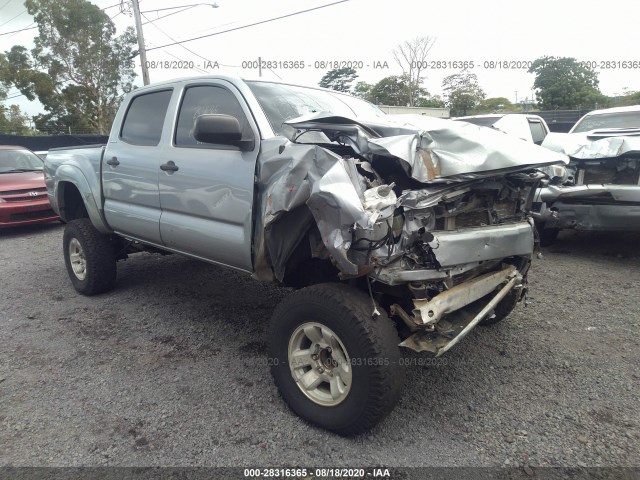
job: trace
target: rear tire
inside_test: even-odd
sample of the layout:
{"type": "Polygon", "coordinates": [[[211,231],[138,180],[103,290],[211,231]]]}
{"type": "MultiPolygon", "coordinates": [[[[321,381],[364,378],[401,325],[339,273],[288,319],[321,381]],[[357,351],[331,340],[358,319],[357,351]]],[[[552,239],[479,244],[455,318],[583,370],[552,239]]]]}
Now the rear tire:
{"type": "Polygon", "coordinates": [[[82,218],[68,222],[63,235],[63,246],[65,263],[69,277],[75,289],[80,293],[88,296],[106,292],[114,287],[116,279],[116,261],[113,247],[110,238],[97,230],[88,218],[82,218]]]}
{"type": "Polygon", "coordinates": [[[366,294],[341,284],[319,284],[296,291],[282,301],[273,314],[271,321],[269,356],[273,378],[284,400],[297,415],[314,424],[343,435],[354,435],[370,429],[384,418],[393,408],[399,399],[404,381],[404,369],[400,364],[399,339],[393,323],[381,308],[379,316],[372,318],[372,302],[366,294]]]}

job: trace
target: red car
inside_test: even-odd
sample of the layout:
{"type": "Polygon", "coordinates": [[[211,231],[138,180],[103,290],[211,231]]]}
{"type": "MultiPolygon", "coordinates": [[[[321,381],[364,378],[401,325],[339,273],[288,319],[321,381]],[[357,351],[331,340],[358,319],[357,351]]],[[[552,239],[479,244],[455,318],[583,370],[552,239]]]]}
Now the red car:
{"type": "Polygon", "coordinates": [[[59,218],[52,209],[47,196],[47,191],[44,180],[43,167],[43,161],[31,151],[23,147],[17,146],[6,146],[0,145],[0,228],[24,225],[55,220],[59,218]]]}

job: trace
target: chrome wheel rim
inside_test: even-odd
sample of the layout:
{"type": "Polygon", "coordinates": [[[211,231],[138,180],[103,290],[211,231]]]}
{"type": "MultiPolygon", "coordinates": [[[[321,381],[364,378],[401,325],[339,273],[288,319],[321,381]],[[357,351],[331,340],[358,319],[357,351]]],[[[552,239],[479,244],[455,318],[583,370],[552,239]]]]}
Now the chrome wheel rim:
{"type": "Polygon", "coordinates": [[[304,395],[317,404],[324,406],[335,406],[347,399],[352,383],[352,369],[349,355],[340,338],[329,328],[319,323],[309,322],[301,325],[293,332],[290,338],[288,350],[288,362],[294,380],[304,395]]]}
{"type": "Polygon", "coordinates": [[[69,253],[69,258],[72,269],[75,276],[81,281],[85,279],[86,275],[87,263],[85,255],[81,245],[79,241],[74,237],[70,242],[68,247],[69,253]]]}

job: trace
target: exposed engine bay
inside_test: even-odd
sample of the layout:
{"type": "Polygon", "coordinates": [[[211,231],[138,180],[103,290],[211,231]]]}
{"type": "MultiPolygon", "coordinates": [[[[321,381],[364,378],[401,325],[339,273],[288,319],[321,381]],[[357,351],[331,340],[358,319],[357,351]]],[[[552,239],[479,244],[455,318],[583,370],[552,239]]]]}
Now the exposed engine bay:
{"type": "Polygon", "coordinates": [[[317,115],[311,119],[299,119],[289,122],[296,130],[295,141],[276,144],[260,164],[259,192],[263,223],[256,230],[256,274],[262,279],[292,284],[293,273],[310,272],[310,280],[297,286],[323,281],[351,280],[370,292],[371,298],[397,318],[405,333],[403,345],[418,351],[428,350],[438,356],[466,334],[469,329],[494,311],[497,304],[508,296],[520,300],[526,284],[526,275],[534,248],[534,224],[527,216],[539,181],[547,176],[534,168],[566,162],[564,156],[481,127],[435,119],[414,119],[422,128],[412,124],[366,125],[349,119],[317,115]],[[319,279],[313,276],[321,266],[335,276],[319,279]],[[314,143],[302,143],[306,135],[314,138],[314,143]]]}

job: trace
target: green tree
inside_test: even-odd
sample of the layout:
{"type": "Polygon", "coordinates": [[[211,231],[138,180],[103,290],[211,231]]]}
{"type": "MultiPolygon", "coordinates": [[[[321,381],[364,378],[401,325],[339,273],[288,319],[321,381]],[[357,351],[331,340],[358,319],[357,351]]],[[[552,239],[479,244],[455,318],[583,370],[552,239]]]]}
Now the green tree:
{"type": "Polygon", "coordinates": [[[508,112],[521,111],[520,107],[511,103],[506,97],[494,97],[485,99],[479,102],[472,112],[475,114],[482,114],[498,112],[508,112]]]}
{"type": "Polygon", "coordinates": [[[608,97],[608,105],[613,106],[625,106],[640,105],[640,91],[631,91],[625,88],[623,91],[623,95],[612,97],[608,97]]]}
{"type": "Polygon", "coordinates": [[[34,41],[35,47],[30,53],[23,46],[15,46],[5,54],[10,68],[0,70],[3,76],[2,80],[10,82],[30,100],[39,99],[47,113],[34,117],[37,128],[43,131],[59,130],[68,131],[86,130],[103,134],[108,133],[110,126],[123,94],[131,90],[134,74],[131,61],[135,39],[133,30],[129,28],[121,35],[117,37],[114,24],[101,9],[85,0],[25,0],[25,7],[38,25],[39,33],[34,41]]]}
{"type": "Polygon", "coordinates": [[[18,135],[24,135],[28,134],[30,130],[28,125],[29,119],[27,115],[22,113],[18,105],[11,105],[8,107],[0,104],[0,133],[18,135]]]}
{"type": "Polygon", "coordinates": [[[369,100],[369,94],[371,90],[373,87],[373,85],[367,83],[362,81],[358,82],[357,82],[353,90],[354,95],[364,99],[369,100]]]}
{"type": "Polygon", "coordinates": [[[404,79],[400,76],[390,76],[384,78],[374,85],[373,85],[368,94],[366,99],[378,105],[401,106],[405,106],[409,104],[409,96],[407,90],[407,85],[404,79]]]}
{"type": "Polygon", "coordinates": [[[598,88],[599,81],[597,73],[587,66],[578,62],[574,57],[552,57],[547,56],[536,59],[528,71],[536,75],[534,86],[541,109],[545,110],[558,109],[573,109],[581,107],[593,107],[597,101],[602,106],[607,99],[601,94],[598,88]]]}
{"type": "Polygon", "coordinates": [[[425,95],[417,99],[417,102],[415,106],[419,107],[434,108],[442,108],[446,107],[445,101],[438,95],[432,96],[428,94],[425,95]]]}
{"type": "Polygon", "coordinates": [[[358,76],[356,70],[352,68],[341,68],[339,69],[333,69],[328,71],[322,78],[319,83],[319,86],[343,92],[349,92],[351,89],[351,85],[358,76]]]}
{"type": "Polygon", "coordinates": [[[463,71],[463,72],[451,75],[444,78],[442,86],[444,91],[446,105],[451,109],[451,116],[458,116],[465,115],[476,107],[485,97],[485,93],[479,85],[476,74],[463,71]]]}
{"type": "MultiPolygon", "coordinates": [[[[363,82],[359,82],[354,89],[354,93],[368,101],[379,105],[398,106],[410,106],[409,89],[410,80],[406,74],[399,76],[390,76],[384,78],[374,85],[370,85],[363,82]]],[[[419,88],[415,93],[414,106],[427,107],[444,107],[444,101],[438,96],[431,96],[425,88],[419,88]]]]}

